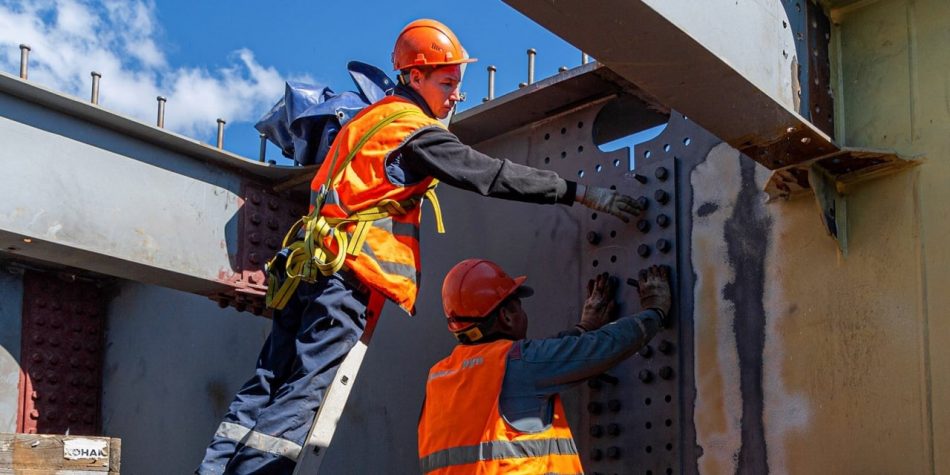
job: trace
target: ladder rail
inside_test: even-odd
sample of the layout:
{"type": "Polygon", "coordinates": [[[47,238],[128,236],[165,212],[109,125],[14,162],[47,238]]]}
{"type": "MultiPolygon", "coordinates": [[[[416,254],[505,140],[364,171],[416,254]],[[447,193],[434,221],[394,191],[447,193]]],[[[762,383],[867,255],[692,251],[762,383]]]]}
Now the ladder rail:
{"type": "Polygon", "coordinates": [[[347,354],[337,371],[331,384],[327,389],[322,403],[315,416],[303,447],[298,456],[293,475],[317,475],[341,418],[376,327],[385,299],[381,294],[373,292],[367,307],[367,322],[362,337],[347,354]]]}

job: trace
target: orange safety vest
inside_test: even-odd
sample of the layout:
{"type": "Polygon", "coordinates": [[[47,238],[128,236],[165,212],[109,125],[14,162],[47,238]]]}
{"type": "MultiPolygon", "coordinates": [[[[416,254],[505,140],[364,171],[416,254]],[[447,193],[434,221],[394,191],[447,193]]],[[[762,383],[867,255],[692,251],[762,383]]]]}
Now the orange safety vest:
{"type": "Polygon", "coordinates": [[[514,342],[506,340],[476,345],[458,345],[450,356],[437,363],[429,372],[425,402],[418,426],[418,441],[421,473],[442,475],[481,474],[582,474],[582,467],[559,395],[554,398],[554,420],[550,427],[538,433],[524,433],[510,426],[500,414],[498,403],[510,348],[514,342]]]}
{"type": "MultiPolygon", "coordinates": [[[[318,195],[331,173],[337,175],[325,192],[320,215],[329,218],[345,218],[361,211],[376,207],[382,202],[397,206],[400,211],[370,223],[358,255],[346,254],[344,264],[359,280],[397,304],[409,313],[414,314],[421,266],[419,240],[420,211],[422,196],[438,183],[430,176],[417,183],[405,186],[394,184],[389,180],[385,167],[387,157],[420,129],[431,126],[445,127],[439,122],[428,116],[414,103],[401,97],[389,96],[362,111],[342,128],[328,152],[327,157],[311,183],[312,196],[318,195]],[[345,157],[356,150],[352,160],[340,171],[338,163],[328,157],[345,157]],[[377,130],[377,126],[394,116],[398,117],[377,130]],[[405,210],[400,206],[410,203],[405,210]]],[[[324,239],[324,246],[335,253],[341,252],[331,236],[324,239]]],[[[341,229],[352,234],[357,229],[358,223],[345,223],[341,229]]],[[[311,201],[311,213],[315,204],[311,201]]]]}

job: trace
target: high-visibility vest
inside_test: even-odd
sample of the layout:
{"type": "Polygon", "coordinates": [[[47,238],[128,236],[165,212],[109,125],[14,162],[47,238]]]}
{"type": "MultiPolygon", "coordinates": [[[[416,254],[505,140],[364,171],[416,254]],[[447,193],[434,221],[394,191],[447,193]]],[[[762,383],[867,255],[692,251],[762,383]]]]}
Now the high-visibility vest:
{"type": "MultiPolygon", "coordinates": [[[[444,127],[440,122],[428,116],[413,102],[397,96],[389,96],[363,110],[341,129],[311,184],[311,197],[322,196],[322,203],[311,202],[311,213],[316,203],[321,205],[319,214],[329,220],[349,218],[368,210],[378,213],[377,219],[343,223],[341,230],[357,238],[352,238],[342,264],[355,274],[360,281],[394,302],[411,314],[415,313],[415,305],[421,267],[419,252],[419,225],[422,196],[429,196],[437,208],[432,190],[438,182],[429,176],[416,183],[405,185],[393,183],[386,173],[386,159],[420,128],[432,126],[444,127]],[[340,162],[354,152],[352,159],[345,163],[340,162]]],[[[332,236],[326,236],[322,246],[333,254],[341,253],[339,246],[332,236]]],[[[442,229],[440,211],[436,208],[437,228],[442,229]]]]}
{"type": "Polygon", "coordinates": [[[501,415],[498,403],[510,348],[514,342],[505,340],[477,345],[458,345],[450,356],[437,363],[429,372],[425,402],[418,426],[418,439],[420,466],[424,474],[450,475],[463,474],[582,474],[580,459],[559,396],[555,396],[553,421],[550,427],[537,433],[524,433],[510,426],[501,415]]]}

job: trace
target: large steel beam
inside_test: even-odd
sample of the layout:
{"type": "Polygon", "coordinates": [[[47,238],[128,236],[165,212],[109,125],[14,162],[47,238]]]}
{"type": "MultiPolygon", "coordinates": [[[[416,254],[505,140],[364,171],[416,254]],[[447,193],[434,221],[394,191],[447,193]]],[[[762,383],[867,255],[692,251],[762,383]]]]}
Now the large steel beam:
{"type": "Polygon", "coordinates": [[[95,105],[53,92],[8,75],[0,74],[0,167],[0,251],[8,256],[19,256],[211,296],[235,303],[235,294],[260,292],[264,285],[260,267],[268,252],[279,244],[275,236],[288,227],[298,210],[283,198],[268,189],[314,171],[298,167],[279,167],[252,161],[147,124],[126,118],[95,105]]]}
{"type": "Polygon", "coordinates": [[[807,58],[797,58],[793,34],[785,10],[779,0],[759,0],[736,2],[729,0],[605,0],[596,2],[596,9],[590,2],[581,0],[551,1],[505,0],[510,5],[589,54],[666,106],[677,110],[755,160],[772,169],[806,161],[837,151],[830,137],[798,114],[797,64],[807,58]]]}

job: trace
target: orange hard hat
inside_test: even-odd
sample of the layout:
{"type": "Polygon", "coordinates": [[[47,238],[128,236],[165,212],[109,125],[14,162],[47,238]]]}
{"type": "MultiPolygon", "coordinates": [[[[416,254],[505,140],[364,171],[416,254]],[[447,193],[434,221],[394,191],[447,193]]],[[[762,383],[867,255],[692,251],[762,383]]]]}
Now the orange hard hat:
{"type": "Polygon", "coordinates": [[[461,44],[452,31],[445,25],[435,20],[427,19],[420,19],[412,22],[405,26],[397,38],[392,55],[393,69],[400,70],[420,66],[434,66],[451,65],[475,62],[477,59],[469,58],[461,44]]]}
{"type": "Polygon", "coordinates": [[[509,296],[527,297],[533,294],[533,289],[522,285],[528,277],[522,276],[511,278],[496,263],[483,259],[466,259],[457,264],[449,271],[444,280],[442,290],[443,307],[447,318],[450,331],[461,332],[473,327],[486,317],[509,296]]]}

